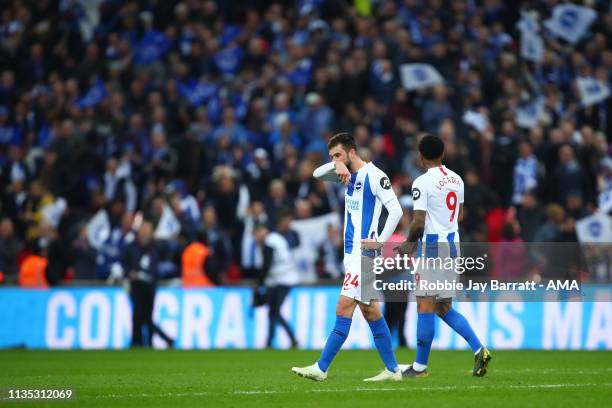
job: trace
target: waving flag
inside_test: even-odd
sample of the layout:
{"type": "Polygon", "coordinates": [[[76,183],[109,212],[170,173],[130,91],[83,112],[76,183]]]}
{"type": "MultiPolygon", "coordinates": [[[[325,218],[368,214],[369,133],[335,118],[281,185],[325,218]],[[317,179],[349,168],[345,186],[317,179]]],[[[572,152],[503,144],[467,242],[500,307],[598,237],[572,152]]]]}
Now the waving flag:
{"type": "Polygon", "coordinates": [[[97,105],[104,100],[107,95],[106,90],[104,84],[99,78],[94,85],[81,97],[76,101],[76,106],[82,109],[92,107],[97,105]]]}
{"type": "Polygon", "coordinates": [[[224,49],[215,55],[214,60],[218,70],[223,74],[235,74],[239,67],[240,63],[242,59],[242,49],[237,46],[224,49]]]}
{"type": "Polygon", "coordinates": [[[86,227],[86,234],[90,245],[96,250],[100,250],[104,244],[110,236],[111,228],[109,218],[106,210],[102,209],[101,208],[89,222],[86,227]]]}
{"type": "Polygon", "coordinates": [[[402,84],[405,89],[410,91],[422,89],[438,84],[444,83],[444,79],[436,69],[432,65],[419,63],[414,63],[410,64],[404,64],[400,66],[400,72],[402,84]]]}
{"type": "Polygon", "coordinates": [[[464,123],[469,125],[475,128],[478,132],[483,133],[485,132],[489,122],[487,116],[483,113],[472,110],[467,110],[464,114],[462,119],[464,123]]]}
{"type": "Polygon", "coordinates": [[[585,217],[576,222],[576,231],[579,241],[582,243],[586,242],[591,243],[610,243],[612,239],[612,218],[607,214],[599,212],[599,213],[585,217]]]}
{"type": "Polygon", "coordinates": [[[198,107],[206,103],[217,93],[218,89],[216,85],[202,81],[191,80],[187,82],[177,82],[177,89],[180,95],[191,103],[193,106],[198,107]]]}
{"type": "Polygon", "coordinates": [[[138,65],[145,65],[156,61],[162,58],[170,48],[171,43],[165,35],[156,31],[152,30],[147,32],[137,46],[134,53],[134,63],[138,65]]]}
{"type": "Polygon", "coordinates": [[[521,11],[521,18],[515,26],[522,32],[530,32],[535,33],[539,32],[540,27],[536,16],[532,13],[524,11],[521,11]]]}
{"type": "Polygon", "coordinates": [[[515,115],[515,121],[518,126],[524,128],[530,129],[534,127],[538,124],[540,116],[542,112],[544,104],[544,98],[538,98],[528,104],[517,109],[515,115]]]}
{"type": "Polygon", "coordinates": [[[542,39],[540,35],[536,32],[528,31],[526,30],[521,32],[520,45],[520,52],[522,57],[526,60],[537,62],[542,62],[544,57],[544,44],[542,39]]]}
{"type": "Polygon", "coordinates": [[[590,77],[578,77],[576,80],[576,85],[580,95],[582,106],[590,106],[602,102],[610,96],[610,91],[607,85],[597,79],[590,77]]]}
{"type": "Polygon", "coordinates": [[[597,16],[596,12],[591,8],[568,3],[556,6],[551,17],[544,22],[547,29],[554,35],[570,43],[574,44],[580,40],[588,31],[588,29],[597,16]]]}

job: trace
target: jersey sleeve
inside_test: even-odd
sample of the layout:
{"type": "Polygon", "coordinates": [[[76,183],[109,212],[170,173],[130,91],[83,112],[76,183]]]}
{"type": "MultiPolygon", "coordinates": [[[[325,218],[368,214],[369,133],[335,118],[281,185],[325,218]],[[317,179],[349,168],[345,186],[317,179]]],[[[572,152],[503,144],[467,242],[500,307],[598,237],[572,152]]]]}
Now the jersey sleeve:
{"type": "Polygon", "coordinates": [[[384,172],[378,171],[376,177],[370,182],[375,184],[373,190],[376,196],[388,211],[388,216],[383,229],[378,237],[378,242],[386,242],[395,231],[403,213],[398,199],[392,187],[390,180],[384,172]]]}
{"type": "Polygon", "coordinates": [[[413,210],[418,210],[427,211],[427,202],[428,198],[426,181],[424,177],[417,177],[414,181],[412,185],[413,210]]]}
{"type": "Polygon", "coordinates": [[[373,191],[375,192],[375,196],[379,199],[382,204],[386,206],[389,202],[393,200],[397,200],[397,197],[394,192],[389,178],[388,178],[384,172],[380,171],[376,173],[376,177],[370,182],[374,185],[373,191]]]}
{"type": "Polygon", "coordinates": [[[463,204],[464,202],[464,184],[462,179],[461,185],[459,191],[459,196],[458,198],[459,204],[463,204]]]}
{"type": "Polygon", "coordinates": [[[335,165],[333,162],[329,162],[315,169],[313,173],[313,177],[319,180],[327,181],[338,182],[339,180],[338,176],[335,171],[335,165]]]}

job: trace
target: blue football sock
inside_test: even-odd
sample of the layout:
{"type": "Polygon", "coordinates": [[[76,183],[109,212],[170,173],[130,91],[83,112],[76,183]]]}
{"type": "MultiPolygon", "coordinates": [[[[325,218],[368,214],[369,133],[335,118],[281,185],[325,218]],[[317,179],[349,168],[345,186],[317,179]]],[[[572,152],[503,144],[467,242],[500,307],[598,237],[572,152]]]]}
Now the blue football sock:
{"type": "Polygon", "coordinates": [[[451,308],[442,318],[452,329],[463,337],[468,343],[474,352],[477,352],[482,346],[481,342],[476,335],[468,322],[463,315],[451,308]]]}
{"type": "Polygon", "coordinates": [[[419,313],[417,321],[417,348],[415,362],[425,366],[427,365],[428,358],[435,333],[435,313],[419,313]]]}
{"type": "Polygon", "coordinates": [[[327,340],[324,348],[318,361],[319,368],[323,371],[326,372],[329,366],[346,339],[350,330],[352,319],[341,316],[336,316],[335,326],[327,340]]]}
{"type": "Polygon", "coordinates": [[[385,319],[382,317],[376,321],[368,322],[374,339],[374,342],[380,356],[388,370],[394,372],[398,366],[393,352],[391,334],[385,319]]]}

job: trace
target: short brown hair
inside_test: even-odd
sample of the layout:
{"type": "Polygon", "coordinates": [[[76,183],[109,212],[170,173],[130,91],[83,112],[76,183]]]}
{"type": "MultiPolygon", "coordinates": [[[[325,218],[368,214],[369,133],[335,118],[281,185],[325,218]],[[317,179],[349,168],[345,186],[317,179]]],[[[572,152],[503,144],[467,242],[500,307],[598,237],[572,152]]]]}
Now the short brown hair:
{"type": "Polygon", "coordinates": [[[328,142],[328,151],[338,145],[342,145],[342,148],[347,152],[354,148],[357,152],[357,146],[353,135],[347,132],[343,132],[334,135],[328,142]]]}

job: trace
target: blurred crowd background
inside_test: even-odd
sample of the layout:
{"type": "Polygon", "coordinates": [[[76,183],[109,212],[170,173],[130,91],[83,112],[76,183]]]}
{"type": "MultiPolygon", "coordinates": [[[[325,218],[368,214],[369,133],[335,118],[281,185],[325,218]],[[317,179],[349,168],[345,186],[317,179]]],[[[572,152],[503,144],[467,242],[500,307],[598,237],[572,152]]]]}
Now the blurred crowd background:
{"type": "MultiPolygon", "coordinates": [[[[612,15],[610,1],[583,1],[598,13],[584,38],[572,45],[543,31],[544,59],[538,64],[521,58],[517,25],[521,11],[531,11],[543,21],[559,1],[441,0],[311,0],[284,1],[140,0],[0,0],[0,271],[6,281],[13,282],[26,261],[43,272],[48,285],[83,279],[108,279],[123,247],[133,240],[138,224],[151,220],[161,249],[160,276],[180,276],[185,246],[200,241],[207,249],[206,274],[210,284],[238,282],[255,276],[259,261],[249,239],[254,221],[265,222],[285,236],[292,247],[299,243],[291,222],[333,213],[343,216],[343,189],[313,180],[312,169],[328,160],[326,142],[335,132],[352,131],[361,147],[360,154],[387,172],[405,211],[398,233],[405,233],[411,217],[410,183],[423,171],[417,166],[415,146],[423,132],[439,135],[446,144],[445,164],[463,176],[466,184],[462,240],[486,242],[576,242],[575,221],[598,211],[612,210],[612,98],[588,107],[582,105],[574,82],[577,76],[592,76],[610,86],[612,67],[612,15]],[[402,87],[398,67],[407,62],[429,63],[443,75],[446,84],[408,93],[402,87]],[[534,126],[525,128],[516,123],[516,109],[535,97],[543,97],[543,107],[534,126]],[[464,120],[465,112],[477,112],[483,125],[474,126],[464,120]],[[95,226],[107,231],[96,238],[95,226]]],[[[317,277],[340,276],[332,271],[342,253],[340,229],[330,225],[327,240],[315,257],[317,277]]]]}

